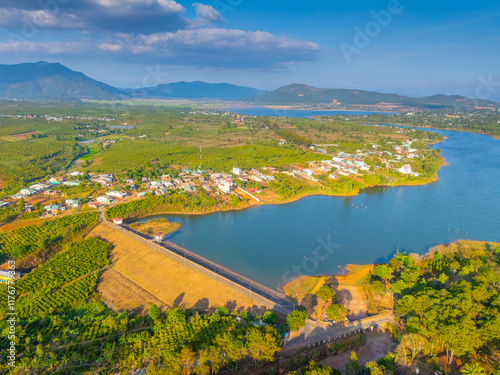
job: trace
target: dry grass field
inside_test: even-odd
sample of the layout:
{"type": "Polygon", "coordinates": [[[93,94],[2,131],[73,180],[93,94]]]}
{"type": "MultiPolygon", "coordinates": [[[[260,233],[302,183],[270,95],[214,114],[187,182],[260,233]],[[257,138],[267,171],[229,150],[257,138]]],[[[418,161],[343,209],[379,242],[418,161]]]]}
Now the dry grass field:
{"type": "Polygon", "coordinates": [[[174,222],[170,222],[166,219],[157,219],[151,220],[147,222],[134,224],[130,224],[130,228],[140,232],[148,235],[152,235],[155,233],[159,232],[165,235],[174,231],[178,229],[182,225],[174,222]]]}
{"type": "Polygon", "coordinates": [[[151,303],[156,303],[160,306],[167,307],[179,306],[201,310],[209,310],[219,306],[226,306],[231,310],[238,310],[249,309],[255,312],[261,312],[265,309],[247,296],[216,280],[177,261],[147,245],[101,223],[87,236],[100,238],[109,242],[113,245],[110,257],[111,263],[109,268],[103,274],[99,282],[98,289],[106,304],[115,311],[128,310],[144,311],[148,309],[151,303]]]}

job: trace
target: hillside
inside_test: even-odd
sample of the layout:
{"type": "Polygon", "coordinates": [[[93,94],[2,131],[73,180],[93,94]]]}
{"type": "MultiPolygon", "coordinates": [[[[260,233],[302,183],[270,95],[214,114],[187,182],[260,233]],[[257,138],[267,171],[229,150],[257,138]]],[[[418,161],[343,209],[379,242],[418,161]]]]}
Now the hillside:
{"type": "Polygon", "coordinates": [[[248,87],[234,85],[226,83],[220,83],[214,84],[198,81],[193,82],[178,82],[158,85],[154,87],[135,89],[123,89],[133,97],[170,99],[172,98],[195,99],[209,99],[232,100],[238,100],[256,96],[264,91],[248,87]]]}
{"type": "MultiPolygon", "coordinates": [[[[323,89],[301,84],[292,84],[273,91],[262,93],[253,98],[247,100],[255,104],[276,105],[313,104],[329,104],[336,103],[344,105],[375,105],[381,103],[389,103],[415,107],[448,107],[461,105],[468,100],[468,98],[456,95],[452,96],[442,95],[442,94],[419,98],[414,98],[393,94],[382,93],[370,91],[346,89],[323,89]]],[[[479,100],[476,103],[482,106],[499,106],[499,104],[491,101],[479,100]]]]}
{"type": "Polygon", "coordinates": [[[126,97],[125,93],[113,87],[98,81],[92,79],[82,73],[74,71],[58,63],[37,62],[12,65],[6,65],[0,64],[0,98],[7,99],[30,100],[71,101],[86,99],[112,100],[126,97]]]}

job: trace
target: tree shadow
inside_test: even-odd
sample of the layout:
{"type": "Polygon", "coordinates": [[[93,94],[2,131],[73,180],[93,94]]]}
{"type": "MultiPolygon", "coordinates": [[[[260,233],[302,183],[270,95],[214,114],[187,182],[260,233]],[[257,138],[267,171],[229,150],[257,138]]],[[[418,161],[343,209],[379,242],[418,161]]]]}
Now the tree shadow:
{"type": "Polygon", "coordinates": [[[176,298],[173,302],[173,306],[176,307],[182,306],[181,305],[185,295],[184,291],[183,293],[182,293],[177,297],[176,298]]]}
{"type": "Polygon", "coordinates": [[[209,299],[207,298],[201,298],[194,304],[193,309],[200,311],[208,311],[209,307],[209,299]]]}
{"type": "Polygon", "coordinates": [[[237,307],[237,302],[234,300],[229,300],[231,301],[227,301],[225,305],[224,305],[228,310],[230,312],[234,311],[237,307]]]}

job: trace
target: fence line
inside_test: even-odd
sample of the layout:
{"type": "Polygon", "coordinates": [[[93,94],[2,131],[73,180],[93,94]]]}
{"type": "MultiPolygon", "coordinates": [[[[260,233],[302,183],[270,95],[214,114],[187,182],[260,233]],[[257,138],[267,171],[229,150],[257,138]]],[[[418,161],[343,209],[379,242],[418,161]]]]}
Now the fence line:
{"type": "Polygon", "coordinates": [[[287,300],[285,295],[273,290],[217,264],[172,243],[165,241],[165,243],[154,243],[150,237],[139,232],[125,225],[114,225],[101,216],[105,224],[146,244],[184,264],[188,265],[193,268],[233,288],[270,308],[272,308],[284,314],[288,314],[295,307],[287,300]]]}

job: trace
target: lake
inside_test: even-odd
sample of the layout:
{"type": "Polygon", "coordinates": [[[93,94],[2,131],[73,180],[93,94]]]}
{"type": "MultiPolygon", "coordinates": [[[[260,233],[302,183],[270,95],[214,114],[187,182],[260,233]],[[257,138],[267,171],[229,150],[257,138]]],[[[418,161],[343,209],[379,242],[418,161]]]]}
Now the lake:
{"type": "Polygon", "coordinates": [[[368,115],[377,113],[394,114],[394,112],[359,111],[353,110],[303,110],[283,109],[279,109],[257,106],[255,107],[238,107],[224,108],[224,110],[240,114],[246,116],[261,116],[284,117],[311,118],[314,116],[323,116],[346,115],[350,115],[354,116],[359,115],[368,115]]]}
{"type": "MultiPolygon", "coordinates": [[[[260,206],[241,211],[218,213],[202,216],[172,215],[163,216],[182,224],[181,228],[167,238],[173,242],[274,289],[299,274],[314,275],[339,273],[346,264],[363,264],[387,261],[397,251],[423,253],[433,246],[462,239],[500,241],[500,142],[489,136],[455,131],[431,130],[448,137],[445,141],[430,147],[440,149],[448,164],[440,169],[437,182],[420,186],[367,189],[356,197],[311,196],[289,204],[260,206]]],[[[304,111],[303,116],[298,116],[294,110],[293,117],[308,117],[312,111],[304,111]]],[[[250,107],[238,113],[252,115],[250,107]]]]}

